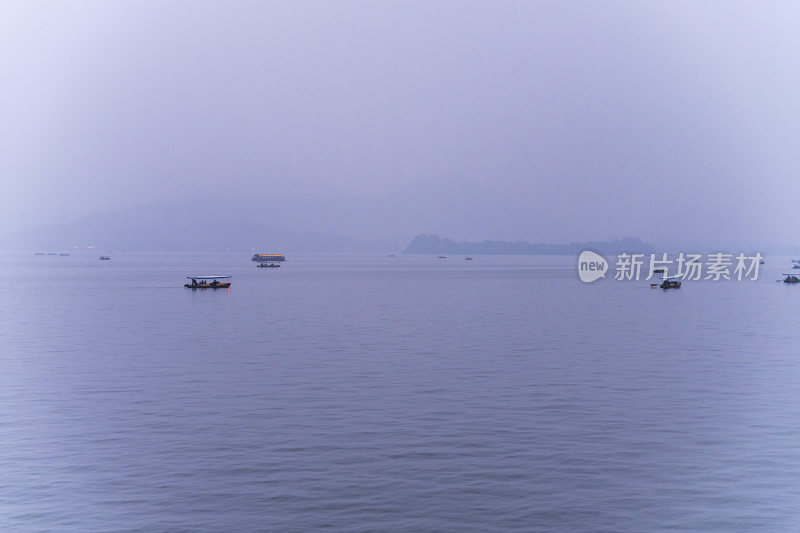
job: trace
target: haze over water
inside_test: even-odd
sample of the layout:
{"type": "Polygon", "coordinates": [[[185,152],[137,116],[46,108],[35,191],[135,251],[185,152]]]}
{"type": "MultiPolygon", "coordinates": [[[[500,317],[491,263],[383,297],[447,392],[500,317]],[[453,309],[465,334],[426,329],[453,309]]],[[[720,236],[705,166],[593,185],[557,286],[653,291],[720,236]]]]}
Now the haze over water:
{"type": "MultiPolygon", "coordinates": [[[[0,21],[0,56],[8,82],[0,85],[0,171],[6,203],[0,213],[0,248],[35,249],[40,246],[4,235],[44,227],[52,234],[59,226],[108,213],[129,213],[127,236],[107,240],[114,249],[174,250],[178,248],[128,246],[152,220],[152,210],[176,202],[203,203],[196,225],[249,215],[251,221],[301,232],[326,233],[361,239],[404,244],[422,232],[461,241],[495,240],[562,243],[634,237],[672,249],[756,249],[794,253],[797,235],[793,227],[800,190],[798,64],[800,8],[796,2],[697,1],[684,3],[615,1],[589,2],[444,0],[391,2],[338,1],[242,2],[222,9],[216,3],[181,0],[125,2],[30,2],[10,0],[0,21]],[[256,207],[234,211],[218,202],[220,195],[251,200],[256,207]]],[[[65,239],[61,247],[102,245],[84,231],[65,239]]],[[[275,239],[263,232],[247,246],[276,246],[275,239]]]]}
{"type": "Polygon", "coordinates": [[[201,1],[73,2],[7,0],[0,16],[0,180],[4,200],[0,228],[0,532],[316,531],[495,532],[794,531],[800,523],[800,423],[797,308],[800,286],[775,282],[799,248],[794,222],[800,190],[800,69],[800,3],[699,0],[687,2],[465,0],[205,2],[201,1]],[[607,242],[627,243],[618,250],[769,253],[759,282],[687,282],[678,290],[651,289],[648,282],[579,282],[574,257],[477,256],[302,255],[304,251],[462,253],[605,250],[607,242]],[[231,290],[193,291],[182,287],[188,274],[233,274],[231,290]],[[291,250],[282,268],[257,269],[248,254],[291,250]],[[33,256],[34,250],[84,250],[69,256],[33,256]]]}
{"type": "Polygon", "coordinates": [[[259,269],[243,255],[118,254],[103,263],[87,253],[61,257],[4,254],[0,266],[7,280],[0,307],[0,528],[4,531],[455,531],[788,531],[800,524],[800,427],[797,308],[800,287],[775,282],[788,259],[770,257],[759,282],[686,282],[679,291],[653,290],[644,282],[578,282],[574,257],[451,257],[443,261],[430,256],[294,255],[279,269],[259,269]],[[192,291],[181,286],[187,274],[233,274],[231,290],[192,291]]]}

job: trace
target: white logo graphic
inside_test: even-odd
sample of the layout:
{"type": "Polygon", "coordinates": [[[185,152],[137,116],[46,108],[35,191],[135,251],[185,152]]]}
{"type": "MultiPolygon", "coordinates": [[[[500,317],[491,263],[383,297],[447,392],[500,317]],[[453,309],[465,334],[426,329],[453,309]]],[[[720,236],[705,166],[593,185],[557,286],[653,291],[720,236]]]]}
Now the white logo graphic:
{"type": "Polygon", "coordinates": [[[604,278],[605,274],[608,269],[608,263],[602,256],[592,251],[587,250],[581,253],[578,260],[578,273],[581,281],[587,283],[595,281],[600,278],[604,278]]]}

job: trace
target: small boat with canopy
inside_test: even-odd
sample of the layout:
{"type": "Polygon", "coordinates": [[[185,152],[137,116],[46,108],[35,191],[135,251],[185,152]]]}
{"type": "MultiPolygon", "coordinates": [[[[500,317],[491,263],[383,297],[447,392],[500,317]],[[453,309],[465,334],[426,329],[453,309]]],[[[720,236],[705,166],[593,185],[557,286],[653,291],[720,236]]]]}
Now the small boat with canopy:
{"type": "Polygon", "coordinates": [[[786,278],[782,281],[785,283],[800,283],[800,275],[799,275],[795,273],[793,274],[781,274],[786,278]]]}
{"type": "Polygon", "coordinates": [[[251,260],[262,263],[267,262],[280,262],[285,261],[285,256],[282,254],[254,254],[251,260]]]}
{"type": "Polygon", "coordinates": [[[671,276],[673,277],[662,277],[662,282],[659,287],[663,289],[680,288],[681,286],[680,277],[671,276]]]}
{"type": "Polygon", "coordinates": [[[183,285],[187,288],[196,289],[210,289],[229,288],[231,284],[230,280],[232,276],[218,275],[197,275],[193,276],[187,276],[187,279],[192,281],[183,285]]]}

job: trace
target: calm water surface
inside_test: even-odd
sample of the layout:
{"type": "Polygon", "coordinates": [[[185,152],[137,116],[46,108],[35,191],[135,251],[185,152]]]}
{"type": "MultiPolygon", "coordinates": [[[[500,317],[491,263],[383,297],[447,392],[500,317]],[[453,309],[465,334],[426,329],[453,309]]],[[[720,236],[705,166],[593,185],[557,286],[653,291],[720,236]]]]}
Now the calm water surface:
{"type": "Polygon", "coordinates": [[[280,269],[257,269],[246,255],[116,254],[107,262],[85,253],[64,257],[5,254],[0,261],[5,286],[0,294],[0,525],[2,531],[506,531],[796,531],[800,525],[800,287],[774,282],[789,260],[771,258],[759,282],[687,283],[676,291],[652,290],[646,282],[578,282],[573,257],[462,257],[292,255],[280,269]],[[192,291],[181,286],[187,273],[234,275],[231,290],[192,291]]]}

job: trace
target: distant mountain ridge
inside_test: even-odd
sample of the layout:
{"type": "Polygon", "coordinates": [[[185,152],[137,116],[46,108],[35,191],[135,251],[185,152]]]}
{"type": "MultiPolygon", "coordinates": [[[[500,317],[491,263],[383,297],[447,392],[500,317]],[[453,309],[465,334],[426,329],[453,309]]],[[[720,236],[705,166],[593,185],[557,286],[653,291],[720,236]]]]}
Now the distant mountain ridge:
{"type": "Polygon", "coordinates": [[[238,245],[229,242],[253,242],[243,234],[258,227],[265,230],[255,232],[255,247],[278,246],[276,239],[289,247],[317,248],[318,243],[325,246],[324,251],[340,249],[341,238],[355,242],[344,247],[359,251],[397,252],[402,250],[413,236],[422,233],[435,233],[463,241],[501,236],[509,240],[549,240],[562,243],[585,230],[587,224],[560,211],[553,215],[543,198],[509,194],[488,184],[461,176],[450,176],[442,179],[421,179],[389,192],[341,192],[335,187],[324,190],[258,192],[235,188],[210,194],[190,187],[178,198],[159,198],[157,194],[148,204],[122,206],[118,204],[61,218],[42,213],[41,222],[0,231],[0,247],[21,249],[70,247],[90,241],[97,246],[101,237],[116,250],[128,249],[127,242],[139,249],[157,244],[159,249],[178,247],[200,250],[210,249],[209,244],[193,234],[203,231],[221,238],[210,246],[219,250],[238,245]],[[229,226],[226,231],[236,229],[235,233],[224,233],[215,225],[226,220],[243,222],[239,227],[229,226]],[[91,218],[106,228],[91,227],[77,228],[78,222],[91,218]],[[305,236],[312,234],[323,237],[307,244],[305,236]],[[127,231],[111,233],[116,226],[127,231]],[[164,233],[164,241],[158,236],[151,232],[164,233]]]}
{"type": "MultiPolygon", "coordinates": [[[[427,228],[459,237],[501,235],[526,237],[526,228],[537,228],[535,235],[552,235],[553,239],[576,233],[574,229],[545,217],[538,222],[525,217],[531,213],[529,208],[479,190],[480,203],[460,188],[454,191],[421,186],[404,189],[399,193],[380,196],[328,196],[323,194],[282,197],[207,196],[199,192],[190,193],[184,198],[90,215],[70,221],[0,234],[0,250],[64,250],[93,247],[104,252],[127,251],[186,251],[389,252],[395,252],[406,247],[409,238],[427,228]],[[505,225],[473,215],[483,209],[516,214],[505,225]]],[[[460,243],[434,236],[420,235],[407,248],[407,253],[540,254],[574,253],[576,248],[588,248],[603,251],[612,248],[648,249],[652,248],[636,239],[619,241],[621,245],[609,246],[604,242],[575,243],[568,245],[494,241],[460,243]]]]}
{"type": "Polygon", "coordinates": [[[514,242],[496,241],[468,242],[457,242],[434,235],[421,234],[416,236],[403,252],[409,254],[476,254],[539,255],[566,255],[577,254],[585,250],[592,250],[602,254],[616,254],[621,252],[654,253],[654,247],[637,238],[629,237],[613,241],[599,241],[577,242],[562,244],[531,243],[520,241],[514,242]]]}
{"type": "Polygon", "coordinates": [[[384,252],[392,247],[385,243],[331,233],[289,229],[265,223],[263,217],[254,216],[246,210],[233,207],[220,208],[211,203],[165,203],[120,211],[97,214],[62,224],[56,224],[0,235],[0,248],[20,250],[63,250],[92,247],[102,251],[254,251],[261,252],[281,251],[302,252],[384,252]]]}

